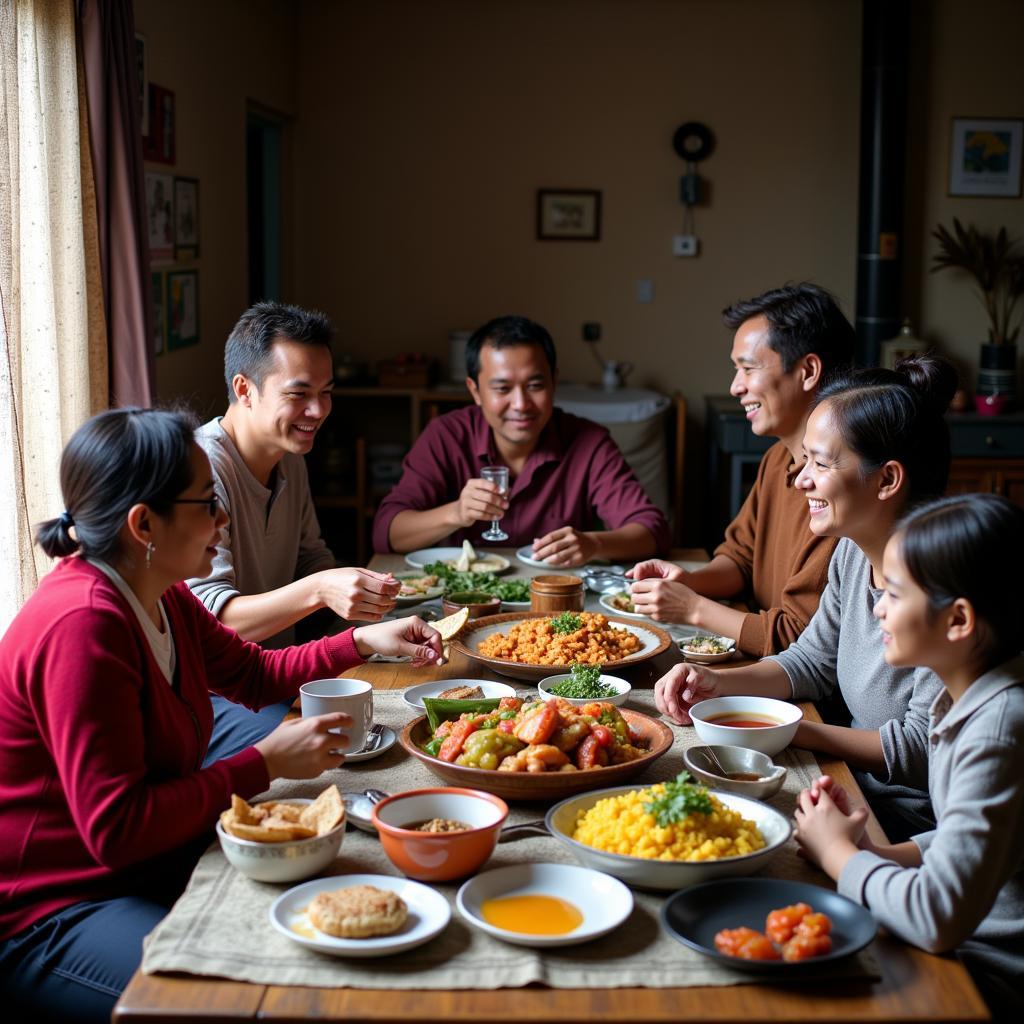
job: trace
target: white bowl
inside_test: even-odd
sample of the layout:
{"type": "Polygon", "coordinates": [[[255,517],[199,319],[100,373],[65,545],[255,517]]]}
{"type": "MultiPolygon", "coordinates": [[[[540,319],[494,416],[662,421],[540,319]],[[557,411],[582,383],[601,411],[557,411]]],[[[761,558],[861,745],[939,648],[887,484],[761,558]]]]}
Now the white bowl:
{"type": "Polygon", "coordinates": [[[726,792],[710,791],[720,801],[757,825],[767,843],[763,849],[745,855],[697,862],[656,860],[602,851],[573,839],[578,816],[593,807],[599,800],[624,794],[644,787],[634,785],[617,787],[580,794],[562,801],[548,811],[545,820],[549,832],[586,866],[616,877],[635,887],[664,891],[673,891],[716,878],[753,874],[769,863],[790,838],[793,829],[789,819],[767,804],[726,792]]]}
{"type": "Polygon", "coordinates": [[[605,874],[578,866],[552,863],[514,865],[483,872],[465,883],[456,894],[456,905],[461,915],[469,924],[502,941],[529,947],[547,947],[579,944],[609,933],[629,917],[633,907],[633,897],[626,886],[605,874]],[[485,920],[482,907],[485,901],[513,895],[543,895],[560,898],[572,904],[583,916],[582,922],[572,931],[557,936],[514,931],[498,927],[485,920]]]}
{"type": "MultiPolygon", "coordinates": [[[[626,704],[632,686],[625,680],[619,677],[602,674],[599,678],[599,682],[615,687],[616,693],[611,696],[598,698],[562,698],[572,705],[578,707],[597,701],[620,706],[626,704]]],[[[565,673],[546,677],[538,683],[538,689],[541,697],[546,701],[554,699],[557,695],[550,692],[550,687],[567,680],[571,679],[571,673],[565,673]]]]}
{"type": "Polygon", "coordinates": [[[704,632],[697,632],[694,636],[679,641],[679,648],[686,661],[702,664],[713,664],[733,658],[736,652],[736,640],[732,638],[704,632]],[[688,651],[686,646],[699,636],[709,636],[727,645],[729,649],[721,653],[707,654],[688,651]]]}
{"type": "Polygon", "coordinates": [[[792,741],[802,716],[800,708],[786,701],[756,696],[730,696],[713,698],[699,702],[688,710],[698,736],[705,744],[738,746],[759,751],[770,756],[780,752],[792,741]],[[709,718],[726,713],[741,718],[746,714],[773,720],[779,724],[760,727],[734,727],[711,722],[709,718]]]}
{"type": "MultiPolygon", "coordinates": [[[[216,822],[216,832],[226,859],[240,872],[253,880],[267,882],[293,882],[309,878],[326,868],[337,857],[345,832],[344,818],[333,830],[320,836],[282,842],[266,843],[238,838],[225,831],[220,821],[216,822]]],[[[306,805],[313,803],[311,799],[289,798],[280,802],[306,805]]]]}
{"type": "Polygon", "coordinates": [[[403,697],[404,703],[411,709],[420,714],[425,712],[424,697],[437,698],[441,692],[463,685],[480,687],[485,698],[500,698],[508,696],[513,697],[518,693],[512,685],[483,679],[458,679],[454,678],[419,684],[405,690],[403,697]]]}

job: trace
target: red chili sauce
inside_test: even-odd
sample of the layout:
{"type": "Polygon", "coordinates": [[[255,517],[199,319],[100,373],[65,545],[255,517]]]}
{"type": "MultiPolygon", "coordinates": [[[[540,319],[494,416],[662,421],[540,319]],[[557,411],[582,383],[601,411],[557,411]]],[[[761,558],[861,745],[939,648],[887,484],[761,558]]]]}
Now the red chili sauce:
{"type": "Polygon", "coordinates": [[[751,712],[725,712],[710,716],[705,720],[710,723],[722,726],[738,728],[762,728],[779,726],[785,724],[779,720],[766,715],[761,715],[751,712]]]}

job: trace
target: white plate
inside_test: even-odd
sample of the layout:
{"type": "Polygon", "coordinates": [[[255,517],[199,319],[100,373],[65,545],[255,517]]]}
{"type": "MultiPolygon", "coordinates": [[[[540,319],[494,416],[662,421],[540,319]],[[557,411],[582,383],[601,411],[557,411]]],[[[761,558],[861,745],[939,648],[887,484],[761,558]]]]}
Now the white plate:
{"type": "Polygon", "coordinates": [[[692,653],[686,649],[686,645],[691,642],[692,638],[679,640],[679,648],[685,660],[701,664],[711,664],[731,659],[736,654],[736,643],[735,639],[715,634],[711,634],[706,631],[700,631],[693,636],[711,636],[720,641],[729,645],[729,650],[715,654],[708,654],[692,653]]]}
{"type": "MultiPolygon", "coordinates": [[[[444,584],[428,588],[425,592],[413,595],[398,595],[395,599],[398,607],[407,607],[441,596],[444,592],[444,584]]],[[[396,579],[401,580],[420,578],[425,574],[421,571],[414,572],[402,572],[393,574],[396,579]]]]}
{"type": "Polygon", "coordinates": [[[274,928],[298,944],[336,956],[365,958],[395,954],[423,944],[441,932],[450,921],[450,908],[446,898],[428,886],[403,878],[372,874],[352,874],[316,879],[288,890],[275,900],[269,909],[270,922],[274,928]],[[357,885],[371,885],[396,892],[407,904],[409,911],[408,919],[399,931],[391,935],[356,939],[340,938],[324,934],[312,926],[306,915],[306,909],[316,894],[357,885]]]}
{"type": "MultiPolygon", "coordinates": [[[[406,563],[415,568],[421,569],[430,564],[436,562],[454,563],[462,554],[462,549],[454,547],[440,547],[434,548],[422,549],[408,553],[405,557],[406,563]]],[[[498,574],[505,572],[511,567],[510,561],[504,556],[483,549],[477,551],[477,557],[474,561],[494,561],[494,566],[485,570],[478,569],[472,571],[488,571],[498,574]]]]}
{"type": "MultiPolygon", "coordinates": [[[[626,705],[632,686],[625,680],[615,676],[600,674],[599,681],[604,684],[613,687],[616,691],[613,695],[597,698],[561,698],[577,708],[594,701],[599,701],[618,706],[626,705]]],[[[550,687],[572,678],[571,672],[546,677],[538,682],[538,690],[541,697],[546,701],[552,700],[559,696],[550,691],[550,687]]]]}
{"type": "Polygon", "coordinates": [[[370,751],[361,751],[351,754],[345,754],[345,764],[356,763],[372,759],[384,753],[394,745],[397,739],[396,732],[387,726],[384,725],[380,744],[374,749],[370,751]]]}
{"type": "Polygon", "coordinates": [[[630,618],[647,619],[649,617],[637,612],[631,612],[620,609],[611,603],[611,598],[623,593],[630,597],[628,589],[627,591],[611,591],[602,594],[599,599],[599,604],[612,615],[629,617],[630,618]]]}
{"type": "Polygon", "coordinates": [[[436,697],[445,690],[462,685],[479,687],[483,692],[485,698],[516,696],[517,692],[514,687],[503,683],[480,679],[446,679],[421,684],[411,687],[404,692],[403,698],[406,705],[419,714],[425,713],[424,697],[436,697]]]}
{"type": "Polygon", "coordinates": [[[561,567],[552,567],[546,561],[537,559],[532,556],[532,545],[528,545],[517,550],[516,555],[518,560],[529,566],[548,569],[557,568],[561,569],[561,567]]]}
{"type": "Polygon", "coordinates": [[[456,904],[461,915],[469,924],[494,937],[513,944],[532,947],[549,947],[579,944],[608,934],[628,918],[633,908],[633,895],[623,883],[601,872],[573,865],[549,863],[515,865],[483,872],[465,883],[457,893],[456,904]],[[484,920],[482,908],[484,901],[511,895],[544,895],[558,897],[572,903],[583,915],[583,921],[574,931],[559,935],[541,935],[510,931],[495,926],[484,920]]]}

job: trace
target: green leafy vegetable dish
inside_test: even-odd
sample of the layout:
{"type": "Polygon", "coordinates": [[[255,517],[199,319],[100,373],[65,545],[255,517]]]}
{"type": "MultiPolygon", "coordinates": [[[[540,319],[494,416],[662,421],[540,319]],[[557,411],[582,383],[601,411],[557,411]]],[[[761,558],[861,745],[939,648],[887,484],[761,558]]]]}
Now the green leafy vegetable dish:
{"type": "Polygon", "coordinates": [[[424,567],[423,572],[437,576],[446,593],[466,591],[477,591],[498,596],[502,601],[515,602],[530,601],[530,579],[501,580],[492,572],[458,572],[445,563],[438,561],[424,567]]]}
{"type": "Polygon", "coordinates": [[[548,692],[556,696],[573,699],[589,699],[598,700],[615,696],[618,692],[614,686],[600,681],[601,665],[572,664],[569,678],[547,688],[548,692]]]}

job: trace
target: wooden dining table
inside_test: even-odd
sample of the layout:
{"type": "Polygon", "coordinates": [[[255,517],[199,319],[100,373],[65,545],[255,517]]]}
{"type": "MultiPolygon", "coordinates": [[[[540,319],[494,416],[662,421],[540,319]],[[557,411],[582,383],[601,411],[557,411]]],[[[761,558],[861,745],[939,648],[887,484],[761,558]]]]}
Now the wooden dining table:
{"type": "MultiPolygon", "coordinates": [[[[990,1014],[963,966],[954,957],[930,955],[880,931],[872,945],[879,977],[815,982],[811,974],[787,983],[757,983],[715,987],[576,989],[555,989],[539,985],[491,990],[390,990],[262,985],[189,975],[146,975],[137,970],[114,1010],[114,1021],[176,1024],[181,1021],[216,1022],[255,1020],[269,1022],[344,1021],[372,1024],[434,1024],[441,1021],[476,1024],[621,1022],[625,1024],[659,1024],[683,1021],[734,1022],[741,1024],[775,1021],[883,1022],[988,1021],[990,1014]]],[[[403,689],[413,684],[449,678],[502,678],[454,650],[445,665],[415,669],[402,663],[370,662],[343,674],[370,680],[376,689],[403,689]]],[[[668,651],[621,673],[635,687],[649,687],[682,657],[674,644],[668,651]]],[[[820,756],[819,766],[848,789],[856,802],[864,802],[848,765],[820,756]]],[[[383,572],[409,569],[400,555],[377,555],[369,567],[383,572]]],[[[516,562],[514,550],[496,549],[514,564],[509,576],[531,576],[541,571],[516,562]]],[[[672,555],[678,562],[703,562],[707,556],[696,550],[676,550],[672,555]]],[[[829,878],[808,865],[808,879],[822,886],[831,886],[829,878]]],[[[872,815],[868,827],[873,838],[884,841],[884,835],[872,815]]],[[[803,706],[807,720],[821,721],[813,704],[803,706]]],[[[596,606],[596,597],[588,594],[588,609],[596,606]]]]}

